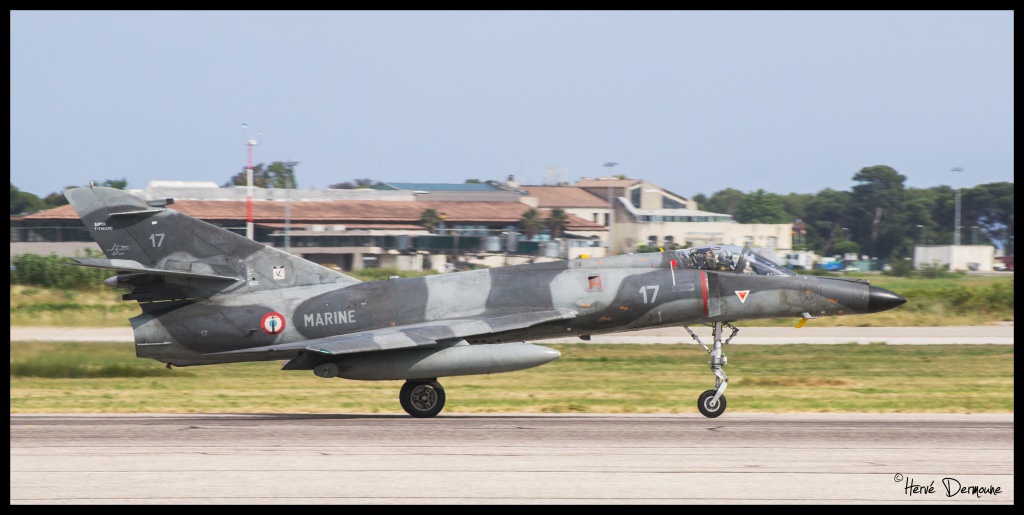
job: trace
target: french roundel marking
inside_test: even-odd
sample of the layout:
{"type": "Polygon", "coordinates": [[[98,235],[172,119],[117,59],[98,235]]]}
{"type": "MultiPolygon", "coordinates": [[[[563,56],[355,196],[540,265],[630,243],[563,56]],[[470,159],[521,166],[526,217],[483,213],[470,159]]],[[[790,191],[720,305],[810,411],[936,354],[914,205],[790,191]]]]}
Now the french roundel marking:
{"type": "Polygon", "coordinates": [[[285,327],[285,321],[284,316],[276,312],[270,312],[262,317],[260,325],[262,330],[266,333],[273,335],[280,334],[285,327]]]}

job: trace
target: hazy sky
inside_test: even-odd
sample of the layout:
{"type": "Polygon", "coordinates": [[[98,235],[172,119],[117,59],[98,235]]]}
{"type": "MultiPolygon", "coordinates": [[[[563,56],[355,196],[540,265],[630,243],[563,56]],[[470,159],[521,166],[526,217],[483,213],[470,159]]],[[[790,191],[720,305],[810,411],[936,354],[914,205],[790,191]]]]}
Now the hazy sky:
{"type": "Polygon", "coordinates": [[[43,196],[69,185],[123,178],[135,189],[152,180],[198,180],[223,183],[246,166],[246,136],[259,138],[254,162],[294,161],[300,188],[319,187],[360,178],[400,182],[459,182],[516,177],[522,185],[616,173],[648,180],[685,197],[722,190],[816,193],[826,188],[850,190],[853,176],[863,167],[886,164],[907,177],[907,187],[960,186],[1014,180],[1013,11],[756,11],[254,11],[250,12],[12,11],[11,15],[10,180],[20,189],[43,196]]]}

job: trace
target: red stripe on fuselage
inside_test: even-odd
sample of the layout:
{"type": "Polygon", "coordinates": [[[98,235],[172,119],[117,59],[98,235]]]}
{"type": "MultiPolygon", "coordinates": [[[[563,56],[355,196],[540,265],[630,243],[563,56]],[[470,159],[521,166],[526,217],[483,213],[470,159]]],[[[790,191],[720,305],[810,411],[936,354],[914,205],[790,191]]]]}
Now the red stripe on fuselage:
{"type": "Polygon", "coordinates": [[[706,273],[707,272],[701,271],[702,298],[703,300],[703,316],[706,317],[708,316],[708,285],[706,273]]]}

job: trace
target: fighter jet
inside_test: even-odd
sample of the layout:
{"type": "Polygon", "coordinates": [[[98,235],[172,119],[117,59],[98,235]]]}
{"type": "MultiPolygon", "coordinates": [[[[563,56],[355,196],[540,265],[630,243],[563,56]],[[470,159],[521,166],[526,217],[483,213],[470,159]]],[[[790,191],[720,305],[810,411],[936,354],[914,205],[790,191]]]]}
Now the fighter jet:
{"type": "Polygon", "coordinates": [[[121,298],[140,303],[142,314],[131,318],[137,356],[178,367],[282,359],[284,370],[309,370],[319,377],[358,380],[405,380],[398,397],[402,408],[414,418],[434,417],[443,409],[447,397],[437,378],[518,371],[546,364],[561,356],[557,350],[526,342],[557,337],[579,337],[668,326],[682,326],[708,353],[716,387],[699,394],[697,407],[705,417],[718,417],[726,410],[727,362],[723,349],[738,333],[732,322],[781,317],[800,317],[798,327],[811,318],[875,313],[895,308],[907,301],[900,295],[859,280],[797,275],[748,248],[724,245],[669,251],[527,264],[420,277],[364,282],[170,209],[171,200],[147,201],[119,189],[89,186],[63,192],[107,258],[73,258],[74,264],[111,270],[114,274],[104,284],[128,290],[121,298]],[[699,324],[713,328],[710,348],[689,327],[699,324]]]}

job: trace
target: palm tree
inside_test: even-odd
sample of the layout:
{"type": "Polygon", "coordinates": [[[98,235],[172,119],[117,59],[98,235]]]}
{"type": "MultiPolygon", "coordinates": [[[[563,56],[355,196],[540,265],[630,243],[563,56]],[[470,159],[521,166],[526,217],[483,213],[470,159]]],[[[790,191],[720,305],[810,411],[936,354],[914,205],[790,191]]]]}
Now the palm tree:
{"type": "Polygon", "coordinates": [[[528,240],[532,240],[540,229],[544,225],[544,221],[540,219],[540,216],[536,209],[531,208],[524,212],[520,221],[521,230],[526,234],[528,240]]]}
{"type": "Polygon", "coordinates": [[[551,233],[552,239],[556,239],[560,237],[563,230],[568,222],[568,217],[564,210],[560,208],[555,208],[550,211],[548,217],[544,220],[544,224],[548,227],[551,233]]]}
{"type": "Polygon", "coordinates": [[[420,220],[421,225],[429,231],[432,232],[440,225],[441,217],[435,209],[426,209],[421,213],[420,220]]]}

